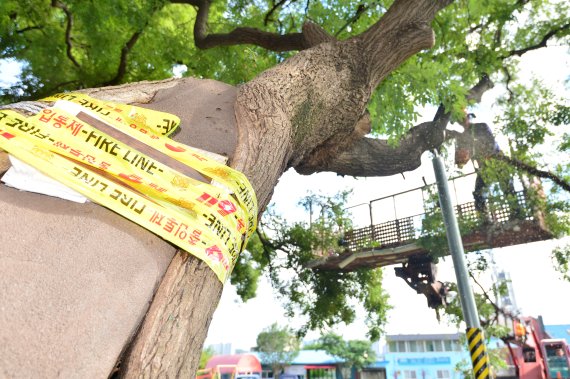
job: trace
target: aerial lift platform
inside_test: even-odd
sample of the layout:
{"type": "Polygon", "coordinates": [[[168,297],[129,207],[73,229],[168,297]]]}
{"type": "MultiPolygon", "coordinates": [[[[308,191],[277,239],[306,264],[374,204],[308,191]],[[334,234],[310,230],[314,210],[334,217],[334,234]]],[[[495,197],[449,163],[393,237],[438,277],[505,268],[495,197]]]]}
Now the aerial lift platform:
{"type": "MultiPolygon", "coordinates": [[[[364,268],[368,269],[397,264],[403,265],[395,268],[396,275],[404,279],[408,285],[419,293],[424,293],[427,297],[429,306],[435,308],[442,304],[443,283],[436,281],[434,258],[426,248],[419,243],[422,233],[422,223],[428,216],[433,216],[437,209],[406,217],[399,218],[376,224],[372,222],[372,203],[379,201],[394,198],[403,194],[416,191],[423,194],[428,186],[425,186],[374,200],[369,203],[371,224],[367,226],[347,231],[342,236],[344,249],[342,252],[319,257],[307,264],[309,268],[322,270],[352,271],[364,268]]],[[[516,198],[508,200],[503,196],[491,196],[486,201],[486,210],[483,214],[476,210],[474,200],[455,204],[455,210],[459,223],[469,221],[471,226],[467,232],[462,234],[463,243],[465,252],[470,252],[529,243],[553,238],[545,223],[543,212],[532,203],[529,190],[525,189],[515,192],[516,198]],[[513,212],[515,206],[517,211],[513,212]]],[[[450,179],[453,181],[473,174],[450,179]]],[[[445,255],[438,251],[437,256],[445,255]]]]}

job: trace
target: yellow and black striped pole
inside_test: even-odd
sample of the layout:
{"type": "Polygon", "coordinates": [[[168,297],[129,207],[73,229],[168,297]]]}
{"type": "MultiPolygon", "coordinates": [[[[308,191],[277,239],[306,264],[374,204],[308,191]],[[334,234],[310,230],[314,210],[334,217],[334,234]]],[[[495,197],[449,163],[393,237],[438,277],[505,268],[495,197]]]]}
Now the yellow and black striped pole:
{"type": "Polygon", "coordinates": [[[469,350],[473,366],[474,379],[487,379],[490,375],[490,365],[481,328],[476,304],[473,292],[469,282],[469,276],[465,262],[463,245],[448,186],[446,170],[442,159],[438,155],[437,151],[434,151],[434,157],[432,161],[438,189],[438,193],[449,247],[453,262],[457,281],[458,292],[461,303],[464,318],[467,328],[467,335],[469,350]]]}
{"type": "Polygon", "coordinates": [[[473,367],[474,379],[488,379],[490,375],[490,367],[489,358],[485,346],[483,333],[480,328],[467,328],[466,333],[470,355],[473,367]]]}

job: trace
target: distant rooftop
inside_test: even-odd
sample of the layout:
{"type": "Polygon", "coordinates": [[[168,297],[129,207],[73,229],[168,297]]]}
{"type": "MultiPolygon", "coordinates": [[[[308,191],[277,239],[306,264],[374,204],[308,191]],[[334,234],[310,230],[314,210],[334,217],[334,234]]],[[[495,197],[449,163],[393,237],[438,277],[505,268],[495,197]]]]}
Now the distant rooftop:
{"type": "Polygon", "coordinates": [[[305,365],[309,364],[316,365],[320,364],[324,365],[328,365],[343,362],[342,360],[327,353],[323,350],[301,350],[298,356],[293,360],[292,365],[305,365]]]}
{"type": "MultiPolygon", "coordinates": [[[[331,355],[330,355],[323,350],[301,350],[297,356],[291,364],[294,365],[332,365],[343,362],[342,360],[331,355]]],[[[263,364],[262,355],[258,352],[252,352],[251,354],[255,355],[263,364]]]]}
{"type": "Polygon", "coordinates": [[[387,341],[409,341],[432,340],[457,340],[461,337],[461,333],[452,333],[448,334],[409,334],[387,335],[386,338],[387,341]]]}

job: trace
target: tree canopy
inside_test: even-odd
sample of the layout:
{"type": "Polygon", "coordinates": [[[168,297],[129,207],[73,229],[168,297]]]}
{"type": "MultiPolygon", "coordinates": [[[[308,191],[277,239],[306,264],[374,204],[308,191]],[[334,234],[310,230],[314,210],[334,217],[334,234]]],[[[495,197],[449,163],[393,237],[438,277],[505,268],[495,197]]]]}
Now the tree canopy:
{"type": "MultiPolygon", "coordinates": [[[[168,78],[176,73],[199,78],[210,78],[236,85],[244,83],[295,54],[323,42],[349,39],[364,32],[384,16],[393,1],[274,1],[148,0],[126,1],[31,0],[27,1],[5,0],[0,5],[0,60],[18,62],[22,70],[16,85],[0,89],[0,104],[44,96],[57,92],[137,81],[168,78]]],[[[381,82],[374,92],[357,141],[335,154],[336,159],[327,161],[310,156],[294,167],[303,174],[325,171],[357,176],[383,176],[416,169],[425,150],[449,147],[446,143],[454,135],[445,132],[448,122],[463,118],[465,108],[477,103],[486,91],[494,86],[498,91],[499,117],[494,121],[495,127],[510,143],[510,163],[552,181],[551,213],[567,218],[567,201],[555,194],[570,181],[570,160],[546,161],[544,145],[567,156],[570,149],[568,125],[570,118],[568,98],[536,81],[520,80],[517,75],[522,55],[553,45],[568,46],[570,39],[570,4],[562,0],[439,1],[445,8],[436,14],[434,24],[435,46],[413,56],[381,82]],[[420,109],[433,112],[433,121],[416,124],[420,109]]],[[[311,228],[300,225],[279,225],[279,218],[265,222],[270,232],[261,232],[241,259],[232,279],[245,299],[252,296],[256,278],[267,269],[279,290],[290,302],[289,313],[299,308],[309,317],[308,329],[354,319],[351,298],[363,302],[369,314],[371,336],[377,337],[385,320],[386,294],[381,291],[381,271],[365,271],[353,273],[319,273],[300,269],[317,248],[326,249],[339,242],[327,237],[327,245],[319,246],[328,226],[311,228]],[[280,265],[287,270],[298,270],[300,281],[282,281],[279,273],[270,269],[280,265]],[[286,255],[285,264],[278,262],[281,253],[286,255]],[[290,243],[304,240],[304,245],[290,243]]],[[[333,212],[331,219],[339,227],[349,227],[335,209],[341,201],[326,207],[327,200],[320,199],[324,212],[333,212]]],[[[570,254],[562,248],[556,256],[562,267],[567,266],[570,254]]],[[[558,233],[566,233],[567,224],[558,218],[558,233]]]]}
{"type": "MultiPolygon", "coordinates": [[[[5,103],[20,99],[39,97],[60,91],[171,77],[176,72],[187,76],[211,78],[233,84],[243,83],[298,51],[311,47],[316,41],[343,40],[362,33],[385,14],[392,1],[336,1],[332,2],[260,1],[255,2],[196,0],[158,0],[82,2],[78,1],[14,1],[3,1],[0,10],[0,59],[18,61],[22,68],[18,84],[0,90],[0,101],[5,103]]],[[[378,146],[359,146],[343,153],[339,160],[324,167],[305,162],[298,170],[307,173],[326,170],[352,175],[386,175],[417,168],[420,156],[426,149],[441,145],[447,120],[460,118],[462,110],[470,103],[476,102],[493,84],[503,88],[499,103],[503,111],[496,124],[511,139],[518,158],[535,162],[533,146],[541,143],[570,119],[567,101],[536,82],[529,84],[518,81],[517,74],[520,57],[527,53],[554,44],[567,46],[570,30],[568,2],[558,0],[542,1],[521,0],[476,2],[463,0],[452,3],[437,14],[434,21],[435,46],[411,57],[378,86],[368,108],[374,136],[387,136],[390,143],[399,142],[402,153],[419,155],[400,164],[392,162],[376,166],[378,146]],[[442,107],[434,116],[437,127],[416,125],[415,132],[410,133],[420,109],[427,106],[442,107]],[[424,136],[426,127],[430,128],[430,140],[419,144],[414,135],[424,136]],[[360,162],[355,168],[347,161],[360,162]]],[[[379,143],[365,138],[362,143],[379,143]]],[[[566,151],[567,142],[558,147],[566,151]]],[[[559,174],[565,167],[555,167],[559,174]]]]}
{"type": "Polygon", "coordinates": [[[289,327],[281,327],[275,323],[261,331],[257,337],[255,351],[260,352],[260,357],[262,362],[272,367],[273,373],[273,377],[278,377],[281,370],[290,364],[298,354],[300,343],[294,332],[289,327]]]}
{"type": "Polygon", "coordinates": [[[371,347],[371,342],[366,340],[350,340],[346,341],[340,336],[334,333],[327,333],[319,338],[317,341],[304,348],[321,349],[334,356],[342,360],[344,365],[348,368],[353,368],[361,369],[375,362],[376,356],[371,347]]]}

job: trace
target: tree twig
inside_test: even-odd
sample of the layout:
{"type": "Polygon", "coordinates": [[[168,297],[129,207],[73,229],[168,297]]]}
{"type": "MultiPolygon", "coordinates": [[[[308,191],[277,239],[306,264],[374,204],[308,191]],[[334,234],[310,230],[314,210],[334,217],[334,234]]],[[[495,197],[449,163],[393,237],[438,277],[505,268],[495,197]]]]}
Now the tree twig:
{"type": "Polygon", "coordinates": [[[116,75],[110,80],[104,83],[103,86],[118,85],[124,77],[127,71],[128,55],[140,37],[146,24],[145,24],[144,28],[133,33],[123,48],[121,49],[121,53],[118,67],[116,75]]]}
{"type": "Polygon", "coordinates": [[[138,30],[132,34],[121,50],[118,68],[115,77],[103,84],[103,86],[107,86],[120,84],[124,77],[127,71],[128,55],[131,51],[148,25],[150,21],[154,15],[161,7],[155,7],[153,11],[146,20],[144,25],[138,30]]]}
{"type": "Polygon", "coordinates": [[[498,306],[490,297],[487,292],[484,288],[477,280],[471,272],[468,273],[470,277],[477,285],[483,292],[483,295],[487,301],[491,304],[495,311],[495,317],[493,318],[496,323],[497,323],[499,314],[502,314],[506,316],[511,316],[510,314],[503,309],[498,306]]]}
{"type": "Polygon", "coordinates": [[[72,49],[71,32],[73,25],[73,16],[68,7],[63,3],[57,0],[52,0],[51,5],[53,7],[61,9],[66,15],[67,20],[65,36],[66,48],[66,52],[67,56],[75,66],[79,68],[80,66],[75,58],[72,53],[72,49]]]}
{"type": "Polygon", "coordinates": [[[512,76],[511,76],[510,72],[507,67],[503,66],[502,65],[502,69],[505,74],[506,78],[505,86],[507,90],[509,93],[509,101],[512,101],[514,98],[514,93],[510,87],[510,84],[512,80],[512,76]]]}
{"type": "Polygon", "coordinates": [[[342,31],[348,27],[350,25],[356,22],[364,12],[370,8],[370,4],[367,5],[363,4],[359,4],[355,13],[352,17],[348,19],[346,23],[335,33],[335,37],[338,37],[342,31]]]}
{"type": "Polygon", "coordinates": [[[281,0],[275,3],[274,3],[273,7],[269,10],[265,16],[264,21],[264,25],[268,25],[270,18],[275,11],[289,0],[281,0]]]}
{"type": "Polygon", "coordinates": [[[34,30],[38,30],[43,29],[43,26],[29,26],[22,29],[16,30],[17,35],[18,34],[22,34],[28,31],[34,30]]]}
{"type": "Polygon", "coordinates": [[[546,34],[543,37],[539,42],[533,45],[528,46],[524,48],[512,50],[505,56],[501,58],[504,59],[514,56],[521,56],[526,53],[530,51],[539,49],[547,46],[548,40],[553,37],[558,33],[562,31],[566,30],[570,28],[570,22],[561,26],[550,31],[546,34]]]}
{"type": "Polygon", "coordinates": [[[530,165],[515,158],[509,157],[503,154],[497,154],[499,155],[493,156],[493,158],[507,163],[514,167],[518,168],[532,175],[542,178],[551,180],[565,190],[570,192],[570,184],[562,178],[551,172],[542,170],[530,165]]]}

